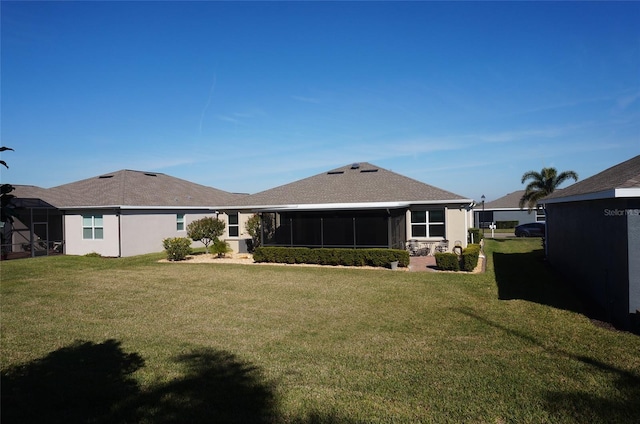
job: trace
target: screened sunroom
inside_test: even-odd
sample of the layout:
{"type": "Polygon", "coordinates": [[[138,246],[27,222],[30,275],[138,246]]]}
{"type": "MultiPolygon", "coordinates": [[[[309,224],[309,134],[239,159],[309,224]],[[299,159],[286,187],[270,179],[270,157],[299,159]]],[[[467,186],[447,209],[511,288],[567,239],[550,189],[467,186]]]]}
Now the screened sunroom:
{"type": "Polygon", "coordinates": [[[405,240],[405,210],[386,210],[379,210],[310,211],[272,212],[262,212],[262,238],[264,246],[283,246],[321,248],[325,247],[376,248],[403,248],[405,240]]]}

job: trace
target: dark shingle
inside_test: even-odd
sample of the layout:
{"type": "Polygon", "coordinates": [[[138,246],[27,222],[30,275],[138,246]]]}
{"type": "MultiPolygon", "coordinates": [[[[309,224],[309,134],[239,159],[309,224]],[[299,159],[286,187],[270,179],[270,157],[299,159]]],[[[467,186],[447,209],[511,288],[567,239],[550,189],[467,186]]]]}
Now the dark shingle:
{"type": "MultiPolygon", "coordinates": [[[[518,190],[490,202],[485,202],[484,209],[520,209],[519,202],[523,195],[525,191],[523,190],[518,190]]],[[[481,204],[476,204],[475,209],[481,208],[481,204]]]]}
{"type": "Polygon", "coordinates": [[[368,163],[360,163],[358,167],[352,164],[248,196],[240,201],[243,206],[261,206],[348,203],[394,202],[421,202],[451,200],[458,202],[470,200],[459,195],[421,182],[384,169],[368,163]]]}
{"type": "Polygon", "coordinates": [[[47,190],[47,197],[59,208],[103,206],[151,206],[160,207],[183,206],[187,207],[202,206],[218,206],[232,204],[244,196],[235,194],[172,177],[165,174],[127,170],[123,170],[51,188],[47,190]]]}
{"type": "Polygon", "coordinates": [[[603,192],[615,189],[632,188],[640,188],[640,154],[626,161],[609,168],[584,180],[578,182],[566,188],[561,191],[557,191],[546,197],[545,200],[549,200],[595,193],[603,192]]]}

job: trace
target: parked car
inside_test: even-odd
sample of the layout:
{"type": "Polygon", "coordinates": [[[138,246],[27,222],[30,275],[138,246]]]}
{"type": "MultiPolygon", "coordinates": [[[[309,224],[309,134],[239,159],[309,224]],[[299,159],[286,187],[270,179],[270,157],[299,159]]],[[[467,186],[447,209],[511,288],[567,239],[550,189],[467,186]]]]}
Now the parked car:
{"type": "Polygon", "coordinates": [[[520,237],[545,237],[545,222],[535,222],[533,223],[529,223],[518,225],[515,229],[515,236],[520,237]]]}

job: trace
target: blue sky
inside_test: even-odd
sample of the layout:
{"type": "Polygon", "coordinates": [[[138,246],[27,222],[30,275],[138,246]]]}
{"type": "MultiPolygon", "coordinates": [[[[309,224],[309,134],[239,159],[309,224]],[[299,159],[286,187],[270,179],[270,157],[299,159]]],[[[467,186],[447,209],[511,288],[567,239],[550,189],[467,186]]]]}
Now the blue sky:
{"type": "Polygon", "coordinates": [[[495,3],[413,2],[13,2],[1,1],[1,143],[16,150],[2,155],[11,168],[2,172],[2,182],[50,187],[122,169],[155,171],[229,191],[254,193],[354,162],[369,162],[470,198],[491,200],[523,187],[519,180],[525,171],[551,166],[587,177],[640,153],[640,2],[495,3]]]}

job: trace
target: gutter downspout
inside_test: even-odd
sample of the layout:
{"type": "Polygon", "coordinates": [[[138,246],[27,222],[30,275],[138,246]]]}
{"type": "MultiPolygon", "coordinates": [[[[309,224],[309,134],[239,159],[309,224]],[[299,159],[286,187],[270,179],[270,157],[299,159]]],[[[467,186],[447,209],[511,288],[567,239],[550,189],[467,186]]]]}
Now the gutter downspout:
{"type": "Polygon", "coordinates": [[[122,257],[122,242],[121,221],[121,215],[120,211],[116,208],[116,214],[118,221],[118,258],[122,257]]]}
{"type": "Polygon", "coordinates": [[[65,256],[66,254],[66,215],[63,211],[62,213],[62,252],[65,256]]]}

